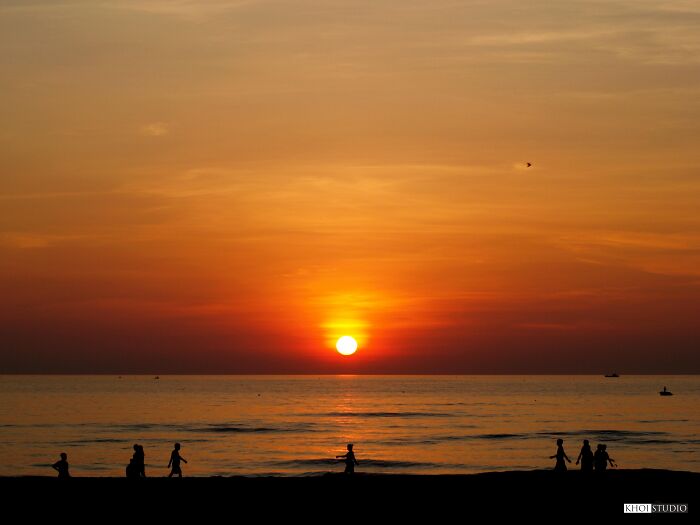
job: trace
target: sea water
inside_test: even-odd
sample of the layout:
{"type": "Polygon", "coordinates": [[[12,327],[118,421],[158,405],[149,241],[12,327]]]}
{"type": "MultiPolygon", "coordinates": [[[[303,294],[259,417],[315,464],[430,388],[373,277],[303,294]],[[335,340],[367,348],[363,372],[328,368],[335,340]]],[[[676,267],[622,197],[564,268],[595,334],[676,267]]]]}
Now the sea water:
{"type": "Polygon", "coordinates": [[[700,376],[623,376],[615,379],[598,376],[159,376],[113,376],[0,376],[0,475],[55,475],[49,466],[66,451],[73,476],[123,476],[136,442],[145,448],[147,476],[167,476],[167,464],[174,442],[182,443],[181,455],[189,462],[182,465],[185,476],[240,475],[315,475],[344,469],[334,456],[345,453],[346,443],[354,443],[360,472],[436,474],[553,468],[557,439],[562,437],[567,454],[575,462],[583,439],[589,439],[593,447],[602,442],[621,468],[656,468],[700,471],[700,376]],[[665,385],[676,395],[662,398],[658,393],[665,385]]]}

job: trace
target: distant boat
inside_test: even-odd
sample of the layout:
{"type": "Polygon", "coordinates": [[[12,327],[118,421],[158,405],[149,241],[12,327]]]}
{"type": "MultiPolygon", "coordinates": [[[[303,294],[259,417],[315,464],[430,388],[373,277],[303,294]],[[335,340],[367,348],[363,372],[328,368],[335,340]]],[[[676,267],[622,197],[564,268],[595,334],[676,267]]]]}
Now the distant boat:
{"type": "Polygon", "coordinates": [[[664,396],[672,396],[673,394],[672,392],[668,391],[666,387],[664,386],[663,390],[659,392],[659,395],[664,396]]]}
{"type": "Polygon", "coordinates": [[[608,378],[618,378],[620,377],[618,373],[613,373],[611,374],[606,374],[605,377],[608,378]]]}
{"type": "Polygon", "coordinates": [[[158,380],[161,378],[159,376],[155,376],[154,379],[158,380]]]}

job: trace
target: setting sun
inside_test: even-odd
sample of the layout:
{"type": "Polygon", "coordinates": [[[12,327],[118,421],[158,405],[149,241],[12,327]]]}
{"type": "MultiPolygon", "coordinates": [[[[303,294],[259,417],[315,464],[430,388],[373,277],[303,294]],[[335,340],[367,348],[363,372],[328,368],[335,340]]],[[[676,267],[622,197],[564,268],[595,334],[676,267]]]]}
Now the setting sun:
{"type": "MultiPolygon", "coordinates": [[[[321,512],[355,488],[367,516],[463,513],[464,499],[445,496],[468,491],[474,510],[512,513],[524,519],[578,512],[593,517],[626,513],[691,513],[700,483],[700,255],[700,0],[492,0],[0,0],[0,293],[0,357],[0,485],[7,501],[30,491],[35,500],[57,499],[80,485],[79,511],[102,510],[111,499],[129,497],[126,478],[186,478],[181,482],[150,482],[145,510],[160,510],[159,501],[187,491],[189,507],[233,515],[220,494],[257,492],[302,516],[321,512]],[[547,494],[546,505],[524,505],[547,494]]],[[[236,515],[261,513],[253,498],[239,498],[236,515]]]]}
{"type": "Polygon", "coordinates": [[[346,356],[353,355],[356,351],[358,346],[356,341],[353,337],[349,336],[343,336],[338,339],[336,344],[336,348],[339,353],[346,356]]]}

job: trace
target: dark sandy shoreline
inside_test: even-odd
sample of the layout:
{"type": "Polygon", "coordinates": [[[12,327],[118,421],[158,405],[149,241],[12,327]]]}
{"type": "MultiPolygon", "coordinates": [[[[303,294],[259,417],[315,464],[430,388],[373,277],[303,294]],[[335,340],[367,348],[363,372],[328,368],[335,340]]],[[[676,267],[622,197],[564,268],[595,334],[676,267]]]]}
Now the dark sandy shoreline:
{"type": "Polygon", "coordinates": [[[0,477],[0,489],[7,502],[30,493],[40,501],[61,504],[77,497],[93,506],[106,507],[120,501],[163,502],[183,502],[189,509],[193,506],[215,513],[228,511],[229,507],[273,513],[282,509],[295,509],[312,513],[344,504],[372,509],[388,516],[416,512],[446,513],[487,511],[494,515],[566,512],[571,514],[622,515],[623,503],[683,503],[689,505],[690,514],[697,512],[700,489],[700,473],[649,469],[636,470],[611,470],[600,476],[573,470],[562,474],[547,470],[498,472],[464,475],[357,474],[351,477],[334,473],[304,477],[194,477],[179,479],[155,478],[138,479],[78,477],[64,480],[48,477],[0,477]]]}

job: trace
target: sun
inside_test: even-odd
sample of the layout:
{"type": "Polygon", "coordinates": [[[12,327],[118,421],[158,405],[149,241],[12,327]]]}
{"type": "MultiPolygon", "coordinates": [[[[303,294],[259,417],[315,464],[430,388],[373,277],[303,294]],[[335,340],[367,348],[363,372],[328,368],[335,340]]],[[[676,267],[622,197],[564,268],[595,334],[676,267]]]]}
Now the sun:
{"type": "Polygon", "coordinates": [[[356,351],[358,346],[356,341],[353,337],[349,336],[343,336],[338,339],[336,344],[336,348],[339,353],[345,356],[353,355],[356,351]]]}

